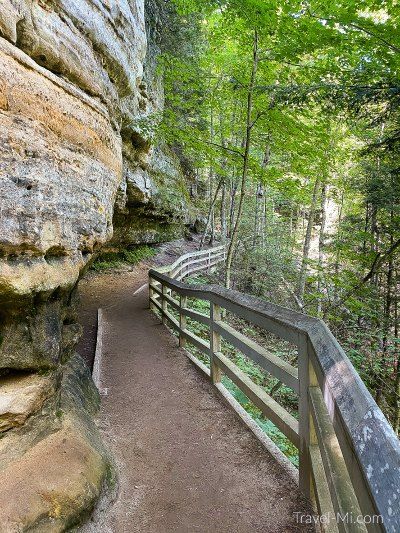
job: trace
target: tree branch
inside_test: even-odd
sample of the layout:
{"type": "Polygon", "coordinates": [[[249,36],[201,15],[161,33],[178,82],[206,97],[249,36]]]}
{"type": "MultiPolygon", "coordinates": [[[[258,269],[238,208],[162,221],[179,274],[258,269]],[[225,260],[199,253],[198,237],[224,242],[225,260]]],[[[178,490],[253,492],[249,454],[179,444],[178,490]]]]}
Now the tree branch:
{"type": "Polygon", "coordinates": [[[244,158],[244,154],[238,150],[230,148],[214,142],[210,141],[202,141],[205,143],[219,148],[223,150],[225,150],[240,156],[240,157],[244,158]]]}
{"type": "Polygon", "coordinates": [[[378,252],[376,256],[369,271],[362,280],[359,285],[360,286],[370,280],[377,270],[395,251],[400,245],[400,239],[393,243],[391,247],[385,252],[382,254],[378,252]]]}
{"type": "Polygon", "coordinates": [[[340,306],[374,276],[377,272],[381,265],[385,263],[393,254],[400,245],[400,239],[399,239],[393,243],[388,250],[386,250],[382,255],[379,251],[376,255],[368,273],[354,286],[346,292],[340,300],[326,309],[324,315],[328,312],[340,306]]]}
{"type": "Polygon", "coordinates": [[[313,14],[308,8],[307,10],[308,14],[313,18],[321,21],[323,20],[335,22],[339,24],[344,27],[351,27],[360,31],[361,31],[378,40],[394,51],[398,53],[400,52],[400,48],[394,45],[382,37],[358,24],[350,22],[346,23],[339,20],[333,17],[328,17],[320,16],[313,14]]]}
{"type": "Polygon", "coordinates": [[[292,297],[294,300],[300,312],[304,312],[304,305],[297,296],[293,290],[290,286],[290,285],[282,275],[281,278],[281,279],[286,289],[292,297]]]}
{"type": "MultiPolygon", "coordinates": [[[[353,23],[348,23],[348,26],[352,27],[361,31],[380,41],[394,51],[398,53],[400,52],[400,48],[394,45],[382,37],[367,29],[357,24],[353,23]]],[[[339,21],[338,22],[343,25],[346,26],[346,24],[339,21]]]]}
{"type": "Polygon", "coordinates": [[[260,118],[267,113],[265,111],[261,111],[259,112],[258,112],[254,120],[251,122],[250,127],[252,129],[260,118]]]}

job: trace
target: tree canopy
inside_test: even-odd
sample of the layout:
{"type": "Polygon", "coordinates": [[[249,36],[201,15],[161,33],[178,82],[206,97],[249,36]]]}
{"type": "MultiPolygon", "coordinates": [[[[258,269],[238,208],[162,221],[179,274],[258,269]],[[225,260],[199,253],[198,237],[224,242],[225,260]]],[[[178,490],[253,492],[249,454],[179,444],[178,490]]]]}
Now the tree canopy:
{"type": "Polygon", "coordinates": [[[398,431],[400,424],[400,370],[398,318],[399,258],[400,241],[399,80],[400,52],[399,23],[400,11],[395,0],[365,0],[328,3],[320,1],[270,0],[174,0],[174,4],[195,45],[190,52],[165,54],[163,61],[168,106],[161,133],[186,154],[201,181],[206,183],[208,193],[204,208],[208,213],[204,241],[212,242],[216,235],[229,240],[231,255],[225,281],[239,289],[324,317],[344,345],[367,385],[398,431]]]}

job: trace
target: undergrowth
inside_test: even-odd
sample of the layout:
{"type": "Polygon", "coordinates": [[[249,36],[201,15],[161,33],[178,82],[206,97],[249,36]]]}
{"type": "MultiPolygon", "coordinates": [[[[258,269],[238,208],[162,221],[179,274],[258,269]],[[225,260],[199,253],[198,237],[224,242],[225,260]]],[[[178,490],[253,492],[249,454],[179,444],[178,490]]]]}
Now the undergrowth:
{"type": "Polygon", "coordinates": [[[99,255],[90,268],[97,272],[112,269],[119,268],[130,265],[134,265],[145,259],[148,259],[152,257],[156,254],[156,249],[147,245],[139,245],[135,247],[114,252],[105,252],[99,255]]]}
{"type": "MultiPolygon", "coordinates": [[[[279,448],[296,467],[299,463],[298,450],[290,441],[271,421],[264,417],[262,413],[236,385],[228,377],[222,376],[222,383],[232,395],[266,434],[279,448]]],[[[272,392],[278,381],[222,338],[222,352],[228,357],[258,385],[268,393],[272,392]]],[[[268,350],[287,361],[295,364],[293,360],[293,350],[272,336],[265,335],[258,329],[242,321],[228,315],[224,319],[248,337],[263,345],[268,344],[268,350]]],[[[289,411],[294,417],[298,418],[298,410],[297,398],[291,389],[283,385],[273,392],[274,399],[289,411]]],[[[187,328],[205,341],[210,337],[208,327],[187,317],[187,328]]],[[[188,298],[188,307],[209,316],[209,302],[188,298]]],[[[188,342],[185,348],[206,366],[210,367],[209,357],[188,342]]],[[[186,283],[195,284],[207,282],[207,278],[203,275],[193,279],[186,279],[186,283]]],[[[169,312],[179,320],[179,314],[173,309],[169,307],[169,312]]]]}

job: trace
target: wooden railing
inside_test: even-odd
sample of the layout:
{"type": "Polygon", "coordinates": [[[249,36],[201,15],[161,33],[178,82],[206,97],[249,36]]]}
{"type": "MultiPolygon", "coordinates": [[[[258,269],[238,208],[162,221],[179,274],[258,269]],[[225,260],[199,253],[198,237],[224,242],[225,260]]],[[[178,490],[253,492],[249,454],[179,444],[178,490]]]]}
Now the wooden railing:
{"type": "Polygon", "coordinates": [[[152,269],[149,273],[150,308],[160,311],[162,320],[178,332],[180,347],[188,342],[209,357],[210,369],[191,354],[187,354],[209,377],[212,383],[221,389],[221,374],[228,376],[261,411],[299,449],[299,485],[304,494],[314,502],[321,520],[320,525],[324,531],[357,532],[374,531],[400,531],[400,444],[392,429],[338,343],[323,321],[235,291],[216,286],[190,286],[178,280],[192,272],[202,270],[200,258],[207,254],[205,265],[211,265],[225,258],[221,248],[194,254],[188,254],[162,272],[152,269]],[[222,352],[221,339],[225,340],[299,395],[299,415],[298,420],[257,385],[222,352]],[[298,346],[298,367],[292,366],[233,328],[222,318],[226,311],[298,346]],[[208,340],[199,337],[187,327],[187,317],[208,327],[208,340]],[[200,313],[188,307],[187,298],[198,299],[209,303],[210,314],[200,313]],[[175,309],[175,316],[169,311],[175,309]]]}
{"type": "Polygon", "coordinates": [[[157,272],[165,274],[174,279],[179,281],[194,273],[210,269],[226,259],[226,245],[221,245],[216,247],[188,253],[181,256],[172,264],[157,269],[157,272]]]}

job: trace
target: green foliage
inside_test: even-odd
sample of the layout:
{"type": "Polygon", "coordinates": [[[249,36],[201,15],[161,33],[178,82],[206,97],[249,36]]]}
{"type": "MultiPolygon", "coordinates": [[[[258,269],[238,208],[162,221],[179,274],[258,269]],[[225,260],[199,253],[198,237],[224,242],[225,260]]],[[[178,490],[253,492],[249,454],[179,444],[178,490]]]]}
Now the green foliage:
{"type": "Polygon", "coordinates": [[[224,375],[222,380],[223,384],[236,400],[254,420],[259,426],[278,447],[289,459],[297,468],[299,465],[299,461],[298,450],[272,422],[264,417],[262,415],[261,411],[252,404],[244,393],[229,379],[224,375]]]}
{"type": "Polygon", "coordinates": [[[94,271],[99,272],[105,270],[114,269],[136,264],[143,260],[153,257],[156,253],[156,249],[146,245],[138,245],[138,246],[116,252],[104,252],[94,261],[91,267],[94,271]]]}
{"type": "MultiPolygon", "coordinates": [[[[400,11],[396,2],[368,0],[329,3],[318,0],[204,0],[173,0],[183,19],[195,21],[197,36],[195,60],[171,50],[165,57],[167,99],[171,104],[160,130],[171,142],[179,144],[192,161],[200,177],[209,182],[210,198],[221,180],[235,216],[241,175],[254,31],[258,32],[258,64],[251,117],[252,133],[244,205],[233,265],[233,285],[237,289],[299,310],[298,290],[301,267],[305,264],[305,292],[300,303],[305,312],[324,318],[346,350],[364,381],[394,425],[400,428],[400,360],[398,347],[399,315],[398,311],[400,230],[400,45],[398,37],[400,11]],[[322,233],[322,187],[326,191],[329,221],[322,233]],[[305,253],[306,231],[313,210],[313,220],[309,251],[305,253]],[[314,199],[313,192],[316,181],[321,185],[314,199]]],[[[214,207],[215,227],[223,209],[222,192],[214,207]]],[[[257,371],[238,357],[235,361],[258,379],[257,371]]]]}

